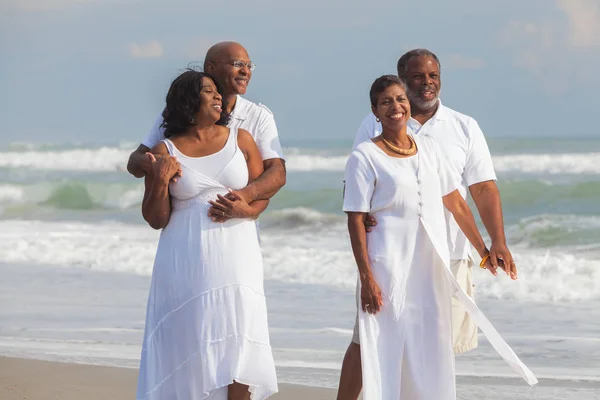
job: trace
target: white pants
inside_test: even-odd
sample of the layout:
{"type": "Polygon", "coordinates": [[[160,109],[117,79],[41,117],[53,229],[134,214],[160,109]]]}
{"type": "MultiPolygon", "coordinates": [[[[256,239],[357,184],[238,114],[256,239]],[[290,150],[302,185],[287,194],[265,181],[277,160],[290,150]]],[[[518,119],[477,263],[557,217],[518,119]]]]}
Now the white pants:
{"type": "MultiPolygon", "coordinates": [[[[476,348],[478,345],[478,337],[477,326],[474,321],[469,315],[458,299],[452,297],[452,322],[454,350],[455,354],[460,354],[476,348]]],[[[472,270],[474,263],[471,259],[464,260],[451,260],[451,270],[460,285],[471,299],[475,300],[475,286],[472,281],[472,270]]],[[[360,344],[358,326],[358,308],[355,322],[352,341],[357,344],[360,344]]],[[[356,303],[358,307],[360,294],[357,287],[356,296],[356,303]]]]}

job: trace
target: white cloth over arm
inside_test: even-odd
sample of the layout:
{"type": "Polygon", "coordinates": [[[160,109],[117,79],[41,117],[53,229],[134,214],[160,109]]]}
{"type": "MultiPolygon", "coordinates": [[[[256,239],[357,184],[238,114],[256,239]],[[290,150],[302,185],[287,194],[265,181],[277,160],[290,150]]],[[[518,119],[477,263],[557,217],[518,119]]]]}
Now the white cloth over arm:
{"type": "Polygon", "coordinates": [[[354,151],[348,159],[345,171],[345,182],[343,209],[346,212],[361,212],[368,213],[371,208],[371,200],[375,185],[376,177],[372,166],[364,155],[364,154],[358,151],[354,151]]]}
{"type": "Polygon", "coordinates": [[[265,105],[252,102],[238,95],[235,106],[231,113],[228,125],[231,128],[235,128],[247,130],[252,136],[256,143],[263,160],[278,158],[283,159],[283,153],[279,139],[278,133],[273,114],[265,105]]]}
{"type": "Polygon", "coordinates": [[[251,132],[255,139],[258,148],[263,160],[278,158],[283,159],[283,151],[279,140],[277,127],[272,113],[264,106],[260,105],[259,107],[267,110],[267,113],[262,113],[258,126],[257,132],[251,132]]]}
{"type": "Polygon", "coordinates": [[[477,122],[473,119],[469,119],[468,124],[468,130],[470,134],[470,138],[466,161],[463,173],[463,178],[468,187],[478,183],[497,179],[493,165],[491,155],[485,138],[477,122]]]}
{"type": "Polygon", "coordinates": [[[161,126],[164,120],[161,113],[159,114],[154,123],[146,138],[143,140],[141,144],[151,149],[158,143],[165,138],[164,135],[164,130],[161,126]]]}

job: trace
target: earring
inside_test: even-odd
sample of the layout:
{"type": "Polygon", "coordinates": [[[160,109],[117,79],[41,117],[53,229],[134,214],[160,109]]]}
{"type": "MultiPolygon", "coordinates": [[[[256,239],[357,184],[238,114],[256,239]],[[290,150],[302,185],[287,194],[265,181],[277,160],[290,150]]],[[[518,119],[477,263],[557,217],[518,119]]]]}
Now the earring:
{"type": "Polygon", "coordinates": [[[380,118],[376,117],[376,122],[380,122],[380,118]]]}
{"type": "Polygon", "coordinates": [[[193,124],[195,123],[195,119],[193,116],[190,120],[190,123],[193,124]]]}

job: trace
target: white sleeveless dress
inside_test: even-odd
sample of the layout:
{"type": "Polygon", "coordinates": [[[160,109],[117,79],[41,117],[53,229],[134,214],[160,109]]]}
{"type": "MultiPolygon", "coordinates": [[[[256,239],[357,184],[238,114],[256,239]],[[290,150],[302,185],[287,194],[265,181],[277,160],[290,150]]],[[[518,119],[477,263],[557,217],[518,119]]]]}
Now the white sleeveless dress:
{"type": "Polygon", "coordinates": [[[226,194],[228,189],[239,189],[248,184],[248,171],[244,155],[237,145],[237,129],[232,129],[223,150],[205,157],[188,157],[179,152],[170,139],[163,140],[170,154],[176,156],[182,167],[182,178],[169,186],[172,209],[169,223],[161,232],[155,259],[148,302],[137,392],[137,400],[184,400],[227,399],[227,385],[235,381],[250,386],[252,400],[264,399],[278,391],[274,362],[269,339],[266,303],[263,288],[263,266],[255,222],[248,219],[235,219],[222,223],[214,223],[208,216],[209,200],[215,200],[218,194],[226,194]]]}

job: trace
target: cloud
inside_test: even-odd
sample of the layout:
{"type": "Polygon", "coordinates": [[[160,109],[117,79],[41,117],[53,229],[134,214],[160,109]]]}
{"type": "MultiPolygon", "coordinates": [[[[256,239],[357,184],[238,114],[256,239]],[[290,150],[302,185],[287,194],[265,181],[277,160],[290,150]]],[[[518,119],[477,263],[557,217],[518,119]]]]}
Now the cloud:
{"type": "Polygon", "coordinates": [[[554,49],[558,47],[565,47],[560,42],[565,40],[558,35],[556,30],[552,23],[547,21],[537,22],[525,22],[512,19],[500,37],[500,43],[513,49],[514,55],[514,64],[519,67],[535,72],[537,72],[548,63],[553,62],[554,49]]]}
{"type": "Polygon", "coordinates": [[[134,43],[129,44],[129,53],[132,58],[159,58],[163,56],[164,52],[161,43],[156,40],[145,43],[140,44],[134,43]]]}
{"type": "Polygon", "coordinates": [[[35,12],[38,11],[47,11],[62,10],[68,8],[80,6],[88,4],[105,3],[116,3],[124,0],[3,0],[0,4],[0,9],[5,8],[10,10],[31,11],[35,12]]]}
{"type": "Polygon", "coordinates": [[[597,0],[557,0],[557,5],[560,10],[564,12],[569,22],[569,44],[575,47],[600,47],[600,2],[597,0]]]}
{"type": "Polygon", "coordinates": [[[512,64],[523,69],[530,71],[546,90],[556,93],[566,92],[574,82],[593,82],[600,83],[596,78],[596,72],[600,65],[600,55],[597,50],[600,46],[600,2],[596,0],[555,0],[557,13],[551,13],[543,14],[536,19],[510,20],[500,37],[500,43],[511,51],[513,57],[512,64]]]}
{"type": "Polygon", "coordinates": [[[82,3],[78,0],[11,0],[2,3],[2,8],[6,8],[15,10],[34,11],[47,11],[60,9],[82,3]]]}
{"type": "Polygon", "coordinates": [[[482,58],[464,56],[459,54],[453,54],[448,57],[443,61],[443,65],[446,67],[458,69],[478,69],[483,68],[487,65],[484,59],[480,59],[482,58]]]}

